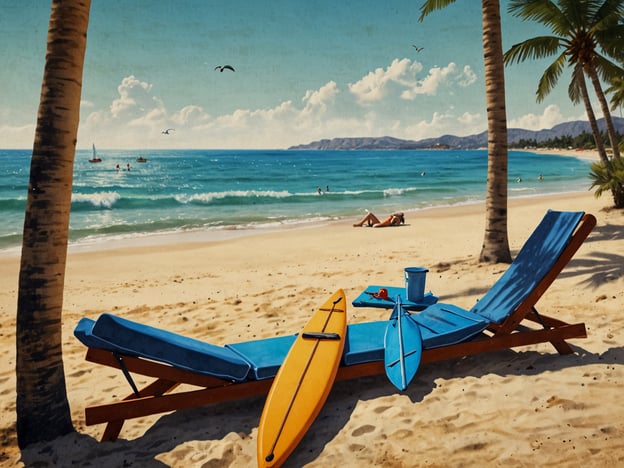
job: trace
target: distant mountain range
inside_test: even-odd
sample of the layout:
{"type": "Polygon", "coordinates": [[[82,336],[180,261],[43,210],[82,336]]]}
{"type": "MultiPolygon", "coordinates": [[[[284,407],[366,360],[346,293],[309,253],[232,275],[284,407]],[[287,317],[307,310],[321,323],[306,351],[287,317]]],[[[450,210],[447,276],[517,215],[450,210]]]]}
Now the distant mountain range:
{"type": "MultiPolygon", "coordinates": [[[[388,136],[378,137],[362,137],[325,139],[295,146],[288,148],[295,150],[381,150],[390,149],[399,150],[422,149],[471,149],[487,147],[487,130],[479,134],[461,137],[452,135],[444,135],[437,138],[430,138],[416,141],[400,139],[388,136]]],[[[588,121],[575,121],[559,124],[551,128],[536,131],[512,128],[508,129],[508,139],[510,146],[522,140],[534,140],[540,142],[559,137],[570,136],[574,137],[584,132],[591,132],[588,121]]],[[[613,117],[614,126],[620,134],[624,133],[624,118],[613,117]]],[[[605,131],[604,119],[599,119],[598,124],[601,131],[605,131]]]]}

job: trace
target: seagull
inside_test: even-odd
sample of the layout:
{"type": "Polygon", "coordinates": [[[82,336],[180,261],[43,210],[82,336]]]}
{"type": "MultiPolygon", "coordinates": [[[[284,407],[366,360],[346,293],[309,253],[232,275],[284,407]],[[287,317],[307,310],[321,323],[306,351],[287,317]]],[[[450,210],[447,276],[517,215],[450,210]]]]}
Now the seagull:
{"type": "Polygon", "coordinates": [[[170,134],[170,131],[174,131],[176,129],[172,128],[168,128],[164,130],[160,133],[168,135],[170,134]]]}
{"type": "Polygon", "coordinates": [[[423,50],[425,48],[423,47],[417,47],[416,45],[412,45],[416,50],[416,52],[419,52],[423,50]]]}
{"type": "Polygon", "coordinates": [[[222,72],[226,69],[230,70],[234,72],[236,70],[230,65],[225,65],[221,66],[217,66],[216,65],[215,70],[220,70],[218,71],[222,72]]]}

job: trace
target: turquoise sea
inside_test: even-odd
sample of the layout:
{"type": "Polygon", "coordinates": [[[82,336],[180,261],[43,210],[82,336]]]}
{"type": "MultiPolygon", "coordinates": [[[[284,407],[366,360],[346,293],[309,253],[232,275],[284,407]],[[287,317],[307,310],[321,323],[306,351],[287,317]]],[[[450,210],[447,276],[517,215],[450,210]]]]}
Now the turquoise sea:
{"type": "MultiPolygon", "coordinates": [[[[485,200],[487,152],[482,150],[349,151],[233,150],[177,150],[131,151],[98,149],[99,163],[90,163],[91,150],[80,150],[76,153],[70,227],[70,242],[75,245],[92,244],[159,233],[187,231],[228,231],[278,227],[363,216],[367,209],[381,216],[396,210],[405,211],[409,223],[409,212],[430,207],[471,203],[485,200]],[[135,161],[140,156],[148,160],[143,163],[135,161]]],[[[589,161],[578,158],[513,151],[509,155],[509,197],[534,196],[554,193],[584,191],[589,188],[589,161]]],[[[20,247],[29,172],[31,150],[0,150],[0,251],[20,247]]]]}

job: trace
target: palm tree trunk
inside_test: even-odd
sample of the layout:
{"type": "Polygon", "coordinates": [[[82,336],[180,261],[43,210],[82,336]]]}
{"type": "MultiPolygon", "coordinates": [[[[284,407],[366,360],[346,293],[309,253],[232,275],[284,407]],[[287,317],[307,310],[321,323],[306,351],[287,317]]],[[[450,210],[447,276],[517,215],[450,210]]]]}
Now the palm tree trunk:
{"type": "Polygon", "coordinates": [[[73,431],[73,427],[66,392],[62,353],[61,323],[74,157],[79,119],[83,67],[90,6],[90,0],[52,0],[44,74],[31,165],[23,237],[19,282],[16,341],[17,431],[18,443],[21,448],[33,443],[50,440],[73,431]]]}
{"type": "Polygon", "coordinates": [[[620,158],[619,143],[612,120],[610,110],[599,79],[595,69],[591,67],[586,67],[588,68],[587,72],[590,78],[601,107],[612,149],[614,158],[620,158]]]}
{"type": "Polygon", "coordinates": [[[609,162],[600,131],[598,127],[597,122],[591,103],[586,85],[585,76],[581,67],[577,65],[574,71],[576,79],[580,88],[583,101],[590,126],[601,161],[605,164],[609,162]]]}
{"type": "Polygon", "coordinates": [[[483,45],[485,65],[486,101],[488,128],[488,174],[486,194],[486,222],[483,246],[480,255],[480,261],[493,263],[500,262],[511,263],[511,256],[508,243],[507,222],[508,147],[504,71],[499,0],[482,0],[483,45]]]}

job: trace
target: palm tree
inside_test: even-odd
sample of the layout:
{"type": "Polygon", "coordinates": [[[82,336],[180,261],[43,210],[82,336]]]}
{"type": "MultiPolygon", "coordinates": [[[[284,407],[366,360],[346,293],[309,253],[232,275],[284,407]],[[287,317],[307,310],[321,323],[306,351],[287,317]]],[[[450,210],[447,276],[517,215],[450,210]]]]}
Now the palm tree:
{"type": "MultiPolygon", "coordinates": [[[[538,102],[544,99],[557,83],[565,66],[569,64],[573,67],[572,80],[568,93],[573,102],[579,102],[578,86],[584,86],[581,82],[586,75],[592,84],[603,113],[614,157],[620,158],[617,137],[607,102],[599,78],[608,79],[617,75],[622,76],[623,70],[606,56],[617,57],[620,53],[624,31],[624,25],[620,24],[624,10],[624,5],[621,0],[532,0],[510,0],[509,11],[526,20],[534,20],[550,28],[555,35],[532,38],[513,46],[504,56],[505,63],[521,62],[528,58],[539,59],[556,55],[555,60],[547,69],[539,81],[537,96],[538,102]]],[[[592,128],[600,152],[599,133],[592,128]]],[[[585,103],[589,118],[591,104],[588,99],[585,103]]],[[[603,149],[601,159],[606,163],[607,157],[603,149]]]]}
{"type": "Polygon", "coordinates": [[[611,111],[616,110],[624,105],[624,76],[619,76],[612,78],[610,86],[607,90],[607,93],[611,94],[611,111]]]}
{"type": "Polygon", "coordinates": [[[605,164],[597,162],[592,164],[590,175],[592,182],[591,188],[596,187],[595,196],[600,197],[604,192],[609,191],[613,194],[615,207],[624,207],[624,190],[620,190],[624,184],[624,158],[614,158],[605,164]]]}
{"type": "Polygon", "coordinates": [[[74,430],[67,399],[62,358],[61,319],[73,171],[81,94],[82,78],[90,4],[90,0],[52,0],[45,65],[30,172],[19,279],[16,343],[17,353],[16,367],[17,389],[17,431],[18,443],[21,448],[33,443],[50,440],[74,430]]]}
{"type": "MultiPolygon", "coordinates": [[[[482,37],[485,66],[486,102],[488,129],[488,173],[486,195],[486,222],[484,240],[479,261],[493,263],[500,262],[511,263],[511,258],[508,241],[507,224],[508,213],[507,208],[508,160],[507,122],[506,113],[504,71],[500,10],[499,0],[482,0],[482,37]]],[[[421,9],[420,22],[432,11],[443,8],[455,2],[455,0],[426,0],[421,9]]]]}
{"type": "MultiPolygon", "coordinates": [[[[611,95],[611,111],[614,111],[619,108],[621,114],[621,109],[624,104],[624,76],[619,76],[611,79],[610,87],[605,91],[611,95]]],[[[624,151],[624,139],[620,139],[619,146],[620,151],[624,151]]]]}
{"type": "Polygon", "coordinates": [[[596,117],[594,113],[587,87],[583,70],[580,65],[576,65],[573,72],[573,77],[569,87],[568,93],[573,103],[578,103],[582,98],[586,111],[586,112],[596,147],[601,160],[605,165],[609,161],[603,141],[602,134],[599,129],[596,117]]]}

